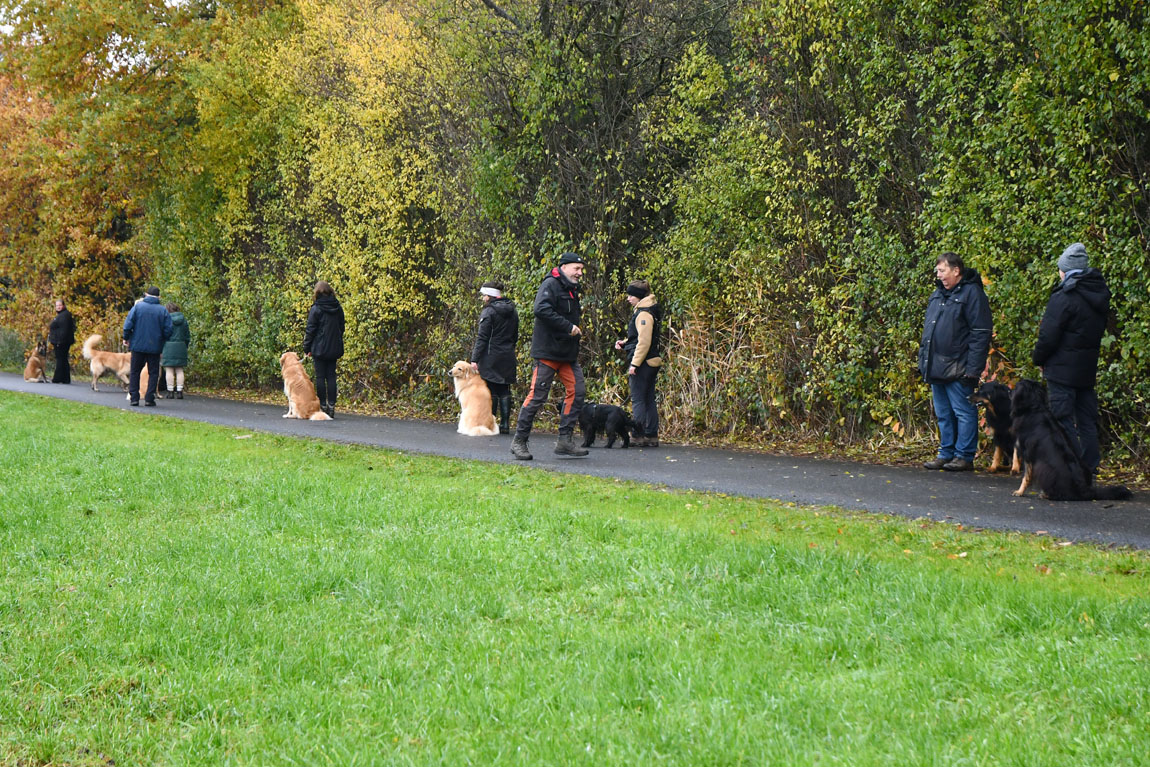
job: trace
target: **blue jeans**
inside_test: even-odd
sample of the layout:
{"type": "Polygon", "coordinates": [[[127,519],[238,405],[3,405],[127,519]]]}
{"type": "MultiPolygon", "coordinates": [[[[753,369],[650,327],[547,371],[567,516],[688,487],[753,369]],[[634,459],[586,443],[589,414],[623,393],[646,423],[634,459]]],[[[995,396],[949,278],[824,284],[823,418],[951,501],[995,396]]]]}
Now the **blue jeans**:
{"type": "Polygon", "coordinates": [[[978,437],[978,416],[976,406],[968,400],[974,389],[959,379],[945,384],[931,384],[935,412],[938,423],[940,445],[937,458],[948,460],[955,457],[973,461],[977,449],[978,437]]]}

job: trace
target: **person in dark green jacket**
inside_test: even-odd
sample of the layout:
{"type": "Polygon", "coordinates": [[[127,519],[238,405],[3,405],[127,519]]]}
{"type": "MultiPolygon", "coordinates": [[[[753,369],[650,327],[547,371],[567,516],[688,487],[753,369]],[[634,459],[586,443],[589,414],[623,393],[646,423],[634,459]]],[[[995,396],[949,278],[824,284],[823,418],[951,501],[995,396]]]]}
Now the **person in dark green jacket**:
{"type": "Polygon", "coordinates": [[[171,335],[162,348],[161,361],[165,374],[167,389],[167,398],[172,399],[183,399],[185,376],[185,368],[188,362],[188,349],[190,342],[190,330],[185,316],[178,304],[169,303],[165,306],[171,316],[173,328],[171,335]]]}

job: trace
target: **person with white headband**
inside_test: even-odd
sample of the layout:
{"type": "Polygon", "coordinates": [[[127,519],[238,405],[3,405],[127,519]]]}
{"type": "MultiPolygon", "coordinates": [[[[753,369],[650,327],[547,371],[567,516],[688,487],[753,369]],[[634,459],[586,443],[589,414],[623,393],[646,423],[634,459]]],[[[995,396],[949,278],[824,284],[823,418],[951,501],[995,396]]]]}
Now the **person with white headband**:
{"type": "Polygon", "coordinates": [[[472,367],[488,385],[492,395],[492,413],[498,417],[500,434],[509,434],[509,421],[512,403],[511,385],[516,383],[517,364],[516,355],[519,327],[518,315],[514,303],[503,295],[503,284],[496,281],[486,281],[480,289],[481,297],[485,305],[480,316],[476,340],[470,355],[472,367]]]}

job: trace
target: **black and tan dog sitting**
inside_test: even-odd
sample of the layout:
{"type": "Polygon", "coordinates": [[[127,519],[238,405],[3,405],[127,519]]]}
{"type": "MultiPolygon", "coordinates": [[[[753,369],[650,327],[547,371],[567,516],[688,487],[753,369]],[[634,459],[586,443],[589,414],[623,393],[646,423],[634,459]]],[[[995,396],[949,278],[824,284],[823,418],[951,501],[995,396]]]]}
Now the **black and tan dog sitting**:
{"type": "Polygon", "coordinates": [[[1021,472],[1021,463],[1016,448],[1016,441],[1012,430],[1011,401],[1012,392],[1011,388],[997,381],[989,381],[982,384],[970,397],[971,403],[984,405],[986,422],[991,429],[993,437],[994,451],[991,463],[988,469],[991,473],[996,472],[1005,465],[1008,455],[1010,460],[1010,473],[1015,474],[1021,472]]]}
{"type": "Polygon", "coordinates": [[[45,342],[41,340],[37,344],[34,350],[28,360],[24,372],[24,381],[47,382],[45,374],[45,366],[47,350],[47,346],[45,342]]]}
{"type": "Polygon", "coordinates": [[[1050,410],[1045,387],[1035,381],[1023,379],[1015,386],[1011,401],[1012,422],[1018,450],[1025,469],[1020,487],[1012,494],[1022,496],[1032,481],[1037,483],[1044,498],[1056,501],[1108,500],[1125,500],[1131,497],[1130,491],[1122,486],[1102,486],[1093,484],[1090,471],[1077,455],[1066,432],[1050,410]]]}
{"type": "Polygon", "coordinates": [[[603,432],[607,439],[606,448],[611,449],[617,437],[621,439],[623,448],[630,447],[630,433],[636,426],[629,413],[617,406],[593,403],[584,403],[579,418],[580,427],[584,435],[582,447],[591,447],[599,432],[603,432]]]}

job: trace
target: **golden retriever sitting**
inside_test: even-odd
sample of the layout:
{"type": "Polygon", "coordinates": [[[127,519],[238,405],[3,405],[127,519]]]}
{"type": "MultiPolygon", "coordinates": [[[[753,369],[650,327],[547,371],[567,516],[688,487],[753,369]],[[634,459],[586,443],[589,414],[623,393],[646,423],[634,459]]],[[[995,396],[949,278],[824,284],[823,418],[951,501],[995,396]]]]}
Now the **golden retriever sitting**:
{"type": "Polygon", "coordinates": [[[289,351],[282,354],[280,358],[281,372],[284,382],[284,392],[288,400],[288,411],[283,417],[318,421],[332,420],[330,416],[322,411],[314,385],[300,361],[298,354],[289,351]]]}
{"type": "Polygon", "coordinates": [[[455,394],[462,408],[457,431],[462,434],[470,436],[493,436],[499,433],[492,410],[492,398],[487,384],[472,368],[471,364],[465,361],[457,361],[447,374],[453,378],[455,394]]]}
{"type": "Polygon", "coordinates": [[[124,353],[103,351],[96,348],[102,341],[102,336],[97,333],[88,337],[85,341],[82,348],[82,356],[90,361],[90,369],[92,376],[91,387],[93,391],[99,391],[97,385],[97,379],[106,373],[112,373],[119,379],[124,388],[128,387],[130,370],[131,353],[124,353]]]}
{"type": "Polygon", "coordinates": [[[24,380],[30,382],[48,382],[45,373],[45,358],[47,351],[46,343],[43,341],[39,341],[29,358],[24,371],[24,380]]]}

